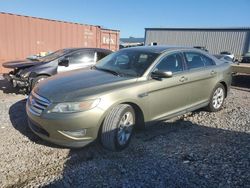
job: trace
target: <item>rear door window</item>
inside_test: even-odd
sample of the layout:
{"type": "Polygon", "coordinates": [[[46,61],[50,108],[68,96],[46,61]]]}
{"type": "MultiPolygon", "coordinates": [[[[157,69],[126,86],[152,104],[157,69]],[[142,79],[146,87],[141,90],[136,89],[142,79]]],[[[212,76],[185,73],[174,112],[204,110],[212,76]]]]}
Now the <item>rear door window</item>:
{"type": "Polygon", "coordinates": [[[186,52],[184,53],[185,55],[186,60],[187,64],[187,68],[190,69],[192,69],[201,68],[205,66],[205,64],[201,55],[201,54],[193,52],[186,52]]]}
{"type": "Polygon", "coordinates": [[[210,66],[215,65],[215,62],[210,58],[204,55],[202,55],[202,58],[204,62],[205,66],[210,66]]]}
{"type": "Polygon", "coordinates": [[[187,64],[187,68],[190,69],[202,68],[205,67],[215,65],[215,62],[210,58],[200,53],[194,52],[184,52],[187,64]]]}

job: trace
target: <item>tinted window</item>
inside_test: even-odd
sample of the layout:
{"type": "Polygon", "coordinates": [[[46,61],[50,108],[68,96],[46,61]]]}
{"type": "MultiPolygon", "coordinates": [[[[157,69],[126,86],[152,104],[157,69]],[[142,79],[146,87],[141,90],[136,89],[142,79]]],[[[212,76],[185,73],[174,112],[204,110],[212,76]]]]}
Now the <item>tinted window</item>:
{"type": "Polygon", "coordinates": [[[69,56],[70,64],[85,63],[90,63],[94,62],[94,52],[90,52],[86,51],[85,52],[79,51],[81,52],[77,52],[69,56]]]}
{"type": "Polygon", "coordinates": [[[162,59],[158,65],[156,66],[156,70],[163,71],[163,72],[170,71],[174,73],[174,72],[178,72],[183,70],[183,63],[182,56],[178,53],[170,55],[169,55],[162,59]]]}
{"type": "Polygon", "coordinates": [[[215,65],[214,61],[210,58],[206,56],[202,55],[202,58],[206,67],[207,66],[215,65]]]}
{"type": "Polygon", "coordinates": [[[107,53],[99,52],[97,52],[97,61],[101,60],[103,58],[107,55],[107,53]]]}
{"type": "Polygon", "coordinates": [[[201,55],[197,53],[196,53],[189,52],[185,53],[185,56],[187,61],[187,65],[188,69],[192,69],[197,68],[204,67],[204,61],[203,63],[201,55]]]}
{"type": "Polygon", "coordinates": [[[186,52],[185,55],[187,63],[188,70],[189,69],[200,68],[206,66],[210,66],[215,64],[213,60],[206,56],[202,54],[193,52],[186,52]]]}

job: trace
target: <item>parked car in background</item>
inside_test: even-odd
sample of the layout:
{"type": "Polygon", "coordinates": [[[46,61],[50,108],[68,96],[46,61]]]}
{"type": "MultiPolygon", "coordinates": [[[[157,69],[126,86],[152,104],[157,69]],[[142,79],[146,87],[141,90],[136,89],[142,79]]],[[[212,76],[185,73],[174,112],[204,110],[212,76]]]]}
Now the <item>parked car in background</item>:
{"type": "Polygon", "coordinates": [[[194,48],[202,50],[208,52],[207,48],[204,46],[194,46],[194,48]]]}
{"type": "Polygon", "coordinates": [[[222,61],[230,63],[236,63],[231,57],[223,55],[219,54],[221,55],[214,55],[214,56],[222,61]]]}
{"type": "Polygon", "coordinates": [[[6,68],[15,69],[7,74],[4,74],[4,77],[13,84],[13,87],[17,87],[21,90],[25,92],[30,92],[33,87],[38,83],[46,78],[61,72],[69,71],[81,68],[85,68],[96,64],[96,62],[112,52],[112,51],[104,49],[94,48],[69,48],[65,49],[62,49],[43,57],[31,60],[29,59],[24,60],[7,62],[2,65],[6,68]]]}
{"type": "Polygon", "coordinates": [[[235,57],[234,54],[231,53],[227,51],[222,51],[224,52],[220,52],[220,55],[224,55],[223,56],[231,58],[232,62],[233,61],[235,57]]]}
{"type": "Polygon", "coordinates": [[[99,137],[104,147],[114,151],[121,150],[127,147],[130,141],[134,128],[143,128],[146,122],[146,124],[168,119],[200,108],[205,107],[210,111],[217,111],[222,108],[223,102],[228,93],[231,82],[231,67],[229,63],[225,63],[203,51],[192,48],[182,48],[159,46],[146,46],[142,47],[135,47],[123,49],[107,56],[90,69],[85,69],[73,71],[51,77],[40,83],[33,89],[26,103],[26,111],[28,115],[29,126],[33,132],[42,138],[49,141],[60,145],[72,147],[82,147],[99,137]]]}
{"type": "Polygon", "coordinates": [[[241,64],[242,63],[250,63],[250,52],[247,53],[242,56],[241,64]]]}

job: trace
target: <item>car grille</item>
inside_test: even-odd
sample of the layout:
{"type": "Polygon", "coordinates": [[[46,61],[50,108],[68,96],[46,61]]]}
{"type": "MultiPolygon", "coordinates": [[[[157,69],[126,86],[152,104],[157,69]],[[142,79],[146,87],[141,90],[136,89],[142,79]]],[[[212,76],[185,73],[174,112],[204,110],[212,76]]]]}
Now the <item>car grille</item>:
{"type": "Polygon", "coordinates": [[[29,106],[30,112],[34,114],[35,115],[40,116],[45,109],[50,105],[50,101],[47,99],[33,92],[32,92],[30,96],[29,97],[29,106]]]}

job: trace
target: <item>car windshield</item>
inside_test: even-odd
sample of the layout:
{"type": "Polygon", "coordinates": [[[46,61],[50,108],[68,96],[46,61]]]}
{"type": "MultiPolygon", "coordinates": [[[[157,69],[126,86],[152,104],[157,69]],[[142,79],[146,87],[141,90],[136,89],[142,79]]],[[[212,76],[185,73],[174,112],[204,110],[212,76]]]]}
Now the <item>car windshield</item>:
{"type": "Polygon", "coordinates": [[[95,67],[97,69],[105,71],[121,76],[138,77],[142,76],[147,69],[154,61],[159,55],[158,53],[146,52],[145,51],[133,50],[129,49],[131,50],[122,50],[115,53],[109,55],[99,61],[95,67]]]}
{"type": "Polygon", "coordinates": [[[40,58],[38,60],[42,62],[49,62],[60,57],[65,54],[69,52],[71,50],[67,49],[63,49],[56,51],[50,54],[40,58]]]}

